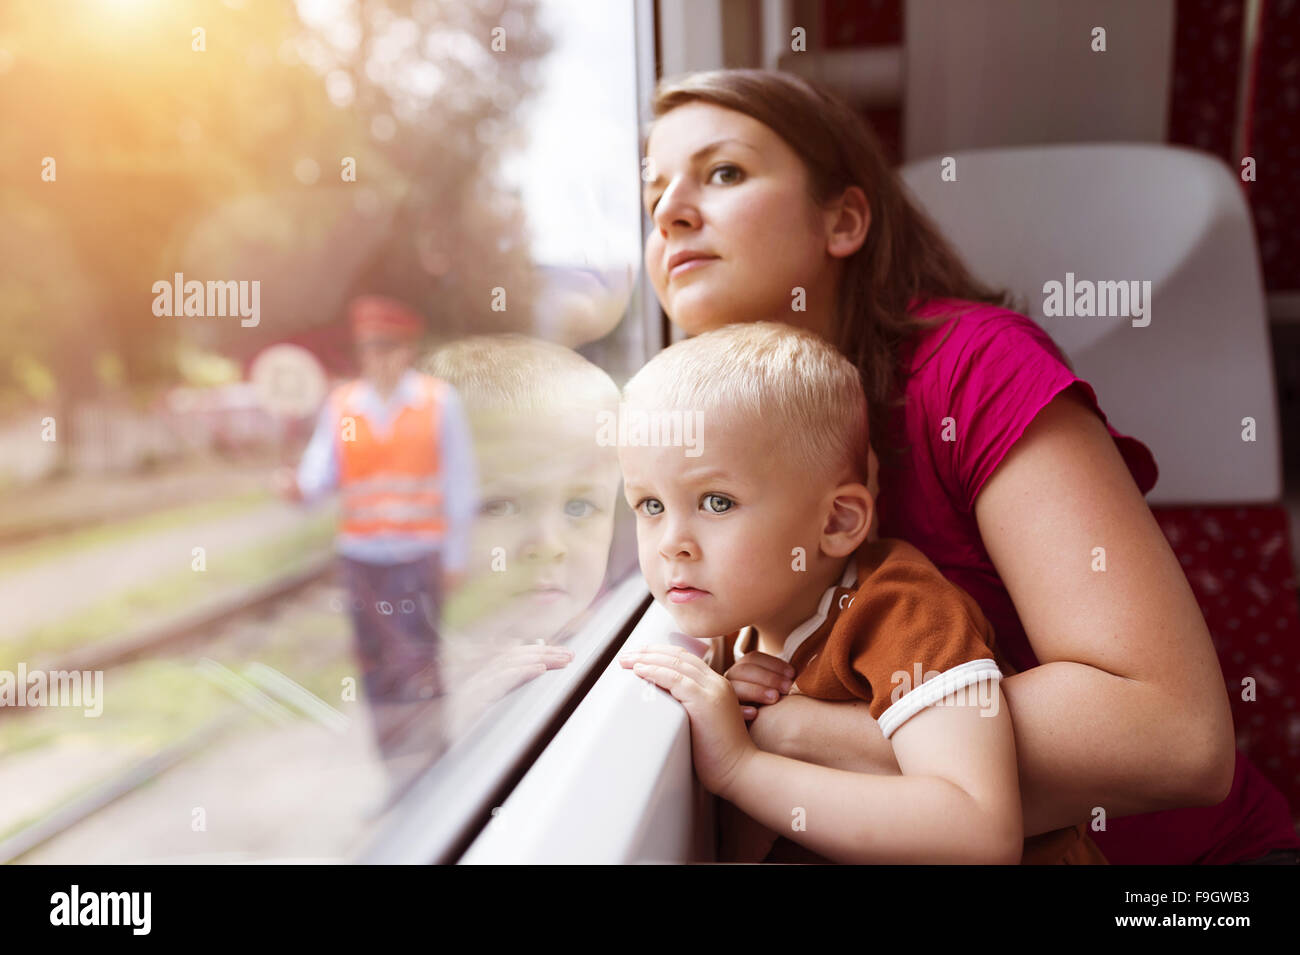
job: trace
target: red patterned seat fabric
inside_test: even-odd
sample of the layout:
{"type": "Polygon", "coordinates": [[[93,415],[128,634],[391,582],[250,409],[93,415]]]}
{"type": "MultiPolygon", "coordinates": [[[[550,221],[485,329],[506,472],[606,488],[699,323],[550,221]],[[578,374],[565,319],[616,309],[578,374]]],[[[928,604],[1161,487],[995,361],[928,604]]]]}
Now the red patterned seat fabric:
{"type": "Polygon", "coordinates": [[[1300,825],[1300,708],[1296,689],[1300,684],[1300,608],[1297,603],[1286,512],[1282,507],[1230,507],[1222,508],[1152,508],[1156,518],[1178,558],[1205,617],[1219,657],[1231,703],[1238,747],[1286,796],[1296,825],[1300,825]],[[1245,678],[1255,682],[1255,701],[1243,700],[1245,678]]]}

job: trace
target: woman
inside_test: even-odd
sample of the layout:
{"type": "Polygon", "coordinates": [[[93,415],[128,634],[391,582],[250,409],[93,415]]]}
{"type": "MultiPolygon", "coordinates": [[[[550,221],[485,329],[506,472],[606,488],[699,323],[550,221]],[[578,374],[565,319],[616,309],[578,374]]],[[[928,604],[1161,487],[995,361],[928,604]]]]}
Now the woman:
{"type": "MultiPolygon", "coordinates": [[[[1076,377],[1049,338],[996,291],[976,282],[927,218],[910,204],[871,131],[845,104],[789,74],[733,70],[690,75],[659,86],[646,148],[647,269],[668,318],[690,335],[731,322],[775,319],[808,328],[834,342],[860,368],[869,399],[880,534],[910,540],[978,600],[993,624],[1003,659],[1018,672],[1002,681],[1015,726],[1026,836],[1101,819],[1106,827],[1092,834],[1112,863],[1215,863],[1292,857],[1299,846],[1284,799],[1235,748],[1229,703],[1212,642],[1187,581],[1143,498],[1158,475],[1148,448],[1109,427],[1090,386],[1076,377]],[[1096,572],[1096,547],[1104,547],[1105,573],[1096,572]]],[[[821,702],[791,695],[760,709],[750,729],[759,746],[804,760],[875,773],[899,773],[892,751],[862,704],[821,702]]]]}

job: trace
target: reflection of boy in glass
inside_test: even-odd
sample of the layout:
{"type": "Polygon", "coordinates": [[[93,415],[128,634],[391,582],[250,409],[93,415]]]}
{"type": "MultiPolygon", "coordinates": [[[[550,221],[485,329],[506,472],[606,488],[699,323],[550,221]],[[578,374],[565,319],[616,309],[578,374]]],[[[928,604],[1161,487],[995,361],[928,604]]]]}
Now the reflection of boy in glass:
{"type": "Polygon", "coordinates": [[[459,397],[449,384],[411,369],[423,325],[422,318],[397,301],[370,295],[351,302],[349,318],[363,376],[332,391],[296,473],[281,474],[279,480],[286,495],[307,502],[339,489],[342,508],[337,544],[347,585],[363,678],[381,748],[387,751],[397,724],[415,713],[412,705],[443,695],[438,632],[444,593],[458,586],[465,562],[468,534],[477,505],[473,451],[459,397]]]}
{"type": "Polygon", "coordinates": [[[574,631],[601,588],[609,555],[620,476],[615,448],[596,444],[598,413],[618,413],[619,389],[604,371],[564,346],[516,335],[470,337],[439,349],[422,366],[431,373],[452,383],[463,398],[473,432],[481,484],[481,506],[471,537],[465,584],[447,608],[448,651],[459,659],[466,674],[488,664],[511,672],[498,681],[502,692],[570,659],[567,653],[536,645],[560,641],[574,631]]]}

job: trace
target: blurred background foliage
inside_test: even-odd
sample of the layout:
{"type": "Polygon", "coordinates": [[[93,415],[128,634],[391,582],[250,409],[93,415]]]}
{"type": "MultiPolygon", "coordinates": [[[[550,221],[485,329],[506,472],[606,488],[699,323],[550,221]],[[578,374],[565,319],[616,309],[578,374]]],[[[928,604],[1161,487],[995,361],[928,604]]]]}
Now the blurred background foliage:
{"type": "Polygon", "coordinates": [[[428,317],[435,339],[477,331],[506,331],[528,312],[537,284],[520,197],[498,181],[503,153],[524,146],[516,116],[538,83],[538,61],[550,47],[532,0],[6,0],[0,11],[0,412],[53,403],[62,429],[74,427],[76,406],[105,398],[142,404],[170,385],[231,381],[251,356],[268,344],[338,324],[348,297],[364,292],[388,293],[412,303],[428,317]],[[153,285],[181,271],[187,280],[260,280],[261,323],[252,329],[231,318],[158,318],[152,312],[153,285]],[[491,289],[508,287],[509,311],[493,311],[491,289]],[[355,183],[343,178],[347,158],[355,160],[355,183]],[[53,160],[54,181],[43,180],[47,157],[53,160]]]}

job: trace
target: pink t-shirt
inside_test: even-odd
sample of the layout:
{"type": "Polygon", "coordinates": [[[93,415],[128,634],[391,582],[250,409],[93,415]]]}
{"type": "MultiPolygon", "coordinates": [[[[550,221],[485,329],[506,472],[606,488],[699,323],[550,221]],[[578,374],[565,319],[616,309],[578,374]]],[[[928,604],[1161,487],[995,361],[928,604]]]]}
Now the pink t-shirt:
{"type": "MultiPolygon", "coordinates": [[[[1038,664],[1010,597],[984,547],[974,513],[974,498],[1041,408],[1072,384],[1106,423],[1092,387],[1072,372],[1057,347],[1032,319],[996,306],[950,300],[929,302],[912,310],[917,317],[931,317],[957,307],[961,315],[916,336],[902,359],[913,373],[905,388],[906,403],[894,420],[894,442],[910,446],[895,470],[881,470],[879,502],[879,536],[904,538],[925,553],[951,581],[965,589],[979,604],[993,626],[1000,654],[1021,672],[1038,664]],[[943,418],[955,419],[949,442],[944,440],[943,418]]],[[[1107,820],[1107,830],[1091,834],[1113,864],[1164,864],[1223,863],[1255,858],[1274,848],[1300,847],[1285,799],[1239,751],[1233,785],[1228,798],[1214,807],[1171,810],[1107,820]]],[[[1106,425],[1142,494],[1150,492],[1159,474],[1151,451],[1141,442],[1106,425]]]]}

